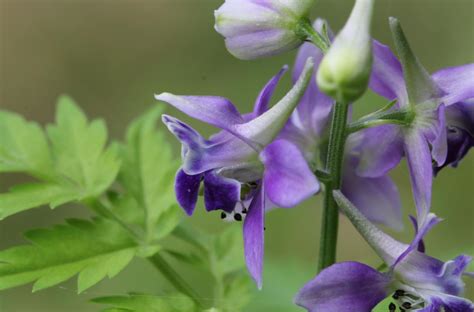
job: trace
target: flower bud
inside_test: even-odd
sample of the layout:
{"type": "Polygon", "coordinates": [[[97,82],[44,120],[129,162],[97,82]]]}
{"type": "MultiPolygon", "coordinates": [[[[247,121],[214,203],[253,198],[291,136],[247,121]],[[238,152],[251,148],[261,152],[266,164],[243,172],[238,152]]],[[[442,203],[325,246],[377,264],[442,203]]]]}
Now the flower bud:
{"type": "Polygon", "coordinates": [[[356,0],[356,3],[349,18],[344,27],[335,39],[327,54],[322,61],[317,74],[317,82],[320,89],[327,94],[337,100],[347,102],[354,101],[364,93],[367,88],[371,72],[372,58],[370,30],[371,19],[373,7],[373,0],[356,0]]]}
{"type": "Polygon", "coordinates": [[[229,52],[237,58],[247,60],[274,55],[296,48],[304,41],[306,36],[299,31],[300,22],[307,21],[307,17],[314,0],[226,0],[224,4],[215,11],[215,30],[225,37],[225,43],[229,52]]]}

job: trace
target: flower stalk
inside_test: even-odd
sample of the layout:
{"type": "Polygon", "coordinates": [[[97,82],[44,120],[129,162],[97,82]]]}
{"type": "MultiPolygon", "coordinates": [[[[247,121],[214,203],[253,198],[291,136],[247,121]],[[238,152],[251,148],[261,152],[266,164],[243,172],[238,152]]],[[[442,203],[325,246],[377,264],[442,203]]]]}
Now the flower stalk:
{"type": "Polygon", "coordinates": [[[340,101],[335,103],[331,127],[328,150],[326,165],[326,172],[328,172],[331,178],[325,184],[325,188],[323,213],[319,255],[318,272],[336,262],[336,256],[339,216],[337,204],[332,195],[333,190],[339,189],[342,181],[342,171],[344,154],[344,150],[346,139],[346,128],[349,104],[340,101]]]}

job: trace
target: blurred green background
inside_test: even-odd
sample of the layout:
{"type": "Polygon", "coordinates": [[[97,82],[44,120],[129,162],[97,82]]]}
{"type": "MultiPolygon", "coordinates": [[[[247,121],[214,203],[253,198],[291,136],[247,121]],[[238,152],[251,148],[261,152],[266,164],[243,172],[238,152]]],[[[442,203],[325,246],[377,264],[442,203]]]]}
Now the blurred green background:
{"type": "MultiPolygon", "coordinates": [[[[44,124],[53,121],[56,97],[63,93],[71,94],[91,118],[105,117],[112,138],[122,139],[126,126],[132,119],[155,103],[153,93],[167,91],[180,94],[219,95],[230,98],[242,112],[248,111],[261,87],[283,64],[292,64],[295,52],[267,59],[249,62],[235,59],[226,51],[222,39],[213,29],[213,12],[224,0],[0,0],[0,108],[19,113],[44,124]]],[[[382,42],[391,43],[387,19],[390,15],[399,17],[416,53],[430,71],[474,61],[474,0],[378,0],[374,20],[374,36],[382,42]]],[[[321,212],[321,196],[317,196],[295,209],[275,211],[267,215],[266,248],[264,290],[256,296],[251,306],[245,311],[292,311],[291,298],[300,286],[315,275],[321,212]]],[[[0,312],[17,312],[98,311],[98,307],[86,302],[92,297],[136,291],[163,294],[172,287],[145,261],[137,260],[114,280],[105,280],[78,297],[73,281],[32,295],[31,285],[0,292],[0,312]]],[[[472,195],[474,180],[474,157],[470,154],[456,170],[448,168],[441,173],[434,183],[432,210],[445,219],[426,239],[429,253],[446,261],[461,252],[474,254],[474,217],[472,195]]],[[[0,223],[0,249],[23,242],[21,233],[27,229],[59,223],[65,217],[89,215],[86,209],[72,205],[57,208],[54,212],[44,207],[16,215],[0,223]]],[[[341,220],[338,260],[355,260],[378,266],[381,262],[346,220],[341,220]]],[[[311,15],[325,17],[335,31],[342,26],[350,11],[354,0],[319,0],[311,15]]],[[[405,216],[414,211],[406,164],[402,163],[393,173],[403,198],[405,216]]],[[[187,221],[208,232],[217,232],[225,226],[216,214],[206,214],[199,209],[197,216],[187,221]]],[[[376,96],[369,95],[355,105],[356,116],[379,108],[384,102],[376,96]]],[[[0,192],[25,178],[15,175],[1,175],[0,192]]],[[[170,108],[168,112],[188,121],[199,130],[208,134],[214,130],[188,118],[170,108]]],[[[203,281],[183,267],[198,289],[206,293],[209,281],[203,281]]],[[[408,241],[413,233],[408,223],[404,233],[393,233],[400,239],[408,241]]],[[[467,281],[467,297],[474,298],[474,282],[467,281]]],[[[276,96],[282,95],[289,86],[288,74],[276,96]]],[[[178,154],[178,143],[170,136],[178,154]]]]}

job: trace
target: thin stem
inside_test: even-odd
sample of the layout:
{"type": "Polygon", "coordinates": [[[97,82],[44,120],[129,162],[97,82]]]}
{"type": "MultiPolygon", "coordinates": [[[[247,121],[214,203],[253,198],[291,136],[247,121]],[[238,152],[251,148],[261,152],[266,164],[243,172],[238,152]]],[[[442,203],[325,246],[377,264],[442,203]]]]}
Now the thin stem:
{"type": "Polygon", "coordinates": [[[312,26],[310,21],[305,19],[300,22],[297,28],[297,33],[301,35],[302,38],[307,38],[317,47],[324,53],[328,51],[330,43],[319,33],[312,26]]]}
{"type": "Polygon", "coordinates": [[[172,267],[160,254],[156,254],[148,258],[148,259],[176,289],[182,293],[188,296],[197,304],[200,309],[204,309],[205,305],[200,301],[200,297],[198,295],[193,289],[172,267]]]}
{"type": "Polygon", "coordinates": [[[323,212],[319,258],[318,269],[319,271],[335,263],[336,257],[337,241],[339,217],[338,208],[336,203],[332,195],[333,190],[341,188],[342,170],[344,155],[344,150],[346,138],[346,127],[348,112],[348,105],[343,102],[336,102],[332,119],[327,158],[326,163],[326,170],[330,175],[332,179],[325,184],[324,208],[323,212]]]}
{"type": "Polygon", "coordinates": [[[383,125],[390,124],[405,125],[406,123],[402,121],[393,119],[378,119],[376,120],[370,120],[359,122],[355,122],[349,125],[347,131],[347,135],[354,133],[367,128],[383,125]]]}

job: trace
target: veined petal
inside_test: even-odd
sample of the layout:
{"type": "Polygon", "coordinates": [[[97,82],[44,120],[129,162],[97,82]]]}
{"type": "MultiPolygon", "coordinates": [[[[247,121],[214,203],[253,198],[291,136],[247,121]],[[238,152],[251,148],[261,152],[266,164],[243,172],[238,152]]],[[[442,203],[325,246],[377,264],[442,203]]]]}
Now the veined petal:
{"type": "Polygon", "coordinates": [[[438,86],[444,91],[444,96],[440,99],[446,106],[472,98],[474,98],[474,63],[469,64],[442,69],[433,74],[432,77],[438,86]]]}
{"type": "Polygon", "coordinates": [[[188,115],[192,117],[222,129],[226,129],[236,124],[243,123],[244,121],[242,117],[234,105],[228,100],[224,98],[215,96],[182,96],[169,93],[162,93],[158,95],[155,95],[155,99],[166,102],[188,115]]]}
{"type": "Polygon", "coordinates": [[[183,165],[182,169],[189,175],[196,175],[214,169],[229,166],[235,166],[256,160],[258,155],[253,148],[238,138],[232,135],[224,133],[214,136],[210,141],[206,140],[192,128],[183,122],[173,117],[163,114],[162,119],[164,123],[173,134],[180,140],[183,145],[183,165]]]}
{"type": "Polygon", "coordinates": [[[373,43],[373,64],[371,77],[369,86],[373,91],[386,98],[391,100],[398,99],[400,107],[408,106],[408,99],[402,67],[400,63],[388,46],[384,45],[379,42],[374,40],[373,43]]]}
{"type": "Polygon", "coordinates": [[[207,211],[219,210],[223,210],[227,212],[231,212],[235,207],[236,203],[240,200],[240,192],[241,186],[239,182],[233,179],[226,178],[217,174],[215,170],[207,172],[204,176],[204,198],[205,206],[207,211]]]}
{"type": "Polygon", "coordinates": [[[424,222],[430,210],[431,202],[432,181],[433,177],[432,166],[432,157],[430,153],[430,149],[423,134],[415,129],[410,129],[405,132],[405,152],[410,172],[411,183],[413,188],[413,193],[417,210],[417,218],[421,226],[424,222]]]}
{"type": "Polygon", "coordinates": [[[194,211],[197,201],[198,197],[199,189],[203,175],[201,174],[193,175],[189,175],[185,173],[181,168],[176,174],[175,183],[175,190],[177,201],[184,210],[188,215],[192,215],[194,211]]]}
{"type": "Polygon", "coordinates": [[[441,92],[413,52],[403,31],[398,19],[391,17],[389,20],[391,29],[395,44],[396,49],[401,61],[410,106],[413,106],[419,103],[423,103],[432,99],[437,98],[441,95],[441,92]]]}
{"type": "Polygon", "coordinates": [[[283,74],[288,70],[288,66],[286,64],[275,76],[270,79],[261,91],[256,100],[254,107],[252,119],[262,114],[268,110],[270,101],[275,89],[283,74]]]}
{"type": "Polygon", "coordinates": [[[263,267],[264,245],[264,224],[265,202],[265,197],[263,185],[260,185],[260,189],[255,195],[249,207],[249,210],[244,222],[243,229],[244,249],[246,264],[250,274],[255,281],[260,290],[262,287],[262,275],[263,267]]]}
{"type": "Polygon", "coordinates": [[[385,125],[376,127],[369,128],[351,135],[348,140],[353,145],[356,152],[359,153],[359,162],[357,166],[356,173],[361,176],[366,177],[380,177],[385,175],[399,163],[404,153],[403,146],[403,136],[399,127],[394,125],[385,125]]]}
{"type": "Polygon", "coordinates": [[[342,193],[371,221],[376,223],[385,225],[395,230],[400,231],[403,229],[400,196],[396,185],[388,175],[374,178],[368,178],[357,175],[354,170],[358,160],[350,156],[346,156],[343,178],[342,193]]]}
{"type": "Polygon", "coordinates": [[[301,98],[310,79],[314,63],[310,57],[306,63],[305,67],[300,77],[291,90],[276,104],[270,109],[258,117],[244,124],[238,124],[234,126],[234,133],[238,136],[254,143],[262,149],[272,141],[276,137],[283,127],[301,98]]]}
{"type": "Polygon", "coordinates": [[[337,263],[325,269],[303,287],[298,293],[295,299],[295,303],[300,306],[307,309],[308,312],[350,312],[357,311],[364,312],[369,311],[387,296],[391,279],[388,275],[381,273],[374,269],[364,264],[356,262],[344,262],[337,263]]]}
{"type": "Polygon", "coordinates": [[[312,172],[300,150],[292,143],[285,140],[279,139],[267,146],[260,155],[260,157],[265,166],[264,179],[265,190],[269,199],[278,206],[287,208],[292,207],[318,192],[320,188],[319,184],[315,176],[312,172]]]}

